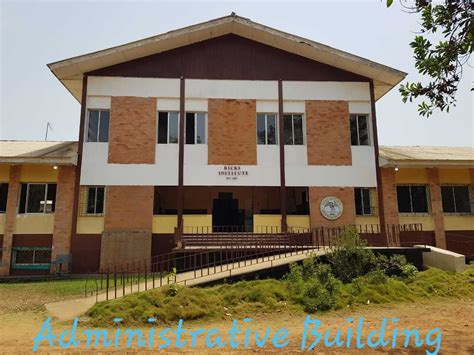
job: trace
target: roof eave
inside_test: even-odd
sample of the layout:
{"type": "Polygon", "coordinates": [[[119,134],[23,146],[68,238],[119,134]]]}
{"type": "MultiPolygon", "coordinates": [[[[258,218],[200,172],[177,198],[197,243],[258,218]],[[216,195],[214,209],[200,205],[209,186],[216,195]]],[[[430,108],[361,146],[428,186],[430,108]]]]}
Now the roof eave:
{"type": "Polygon", "coordinates": [[[390,160],[382,157],[379,159],[380,167],[385,168],[389,167],[408,168],[424,168],[445,167],[474,168],[474,160],[390,160]]]}
{"type": "MultiPolygon", "coordinates": [[[[157,51],[155,53],[193,43],[193,37],[197,43],[197,38],[201,34],[203,40],[229,33],[234,33],[291,52],[292,47],[299,50],[298,54],[325,63],[323,56],[329,58],[336,56],[341,68],[344,69],[343,65],[357,65],[359,72],[351,71],[357,74],[373,79],[376,92],[375,99],[379,99],[405,78],[407,73],[384,65],[331,47],[308,39],[287,33],[252,21],[246,18],[230,15],[147,38],[102,50],[51,63],[47,66],[73,96],[80,102],[82,93],[82,77],[84,73],[100,68],[100,66],[83,65],[88,61],[94,61],[105,63],[102,67],[108,66],[152,54],[155,47],[160,45],[160,42],[177,40],[177,44],[157,51]],[[270,41],[272,44],[256,39],[256,33],[245,31],[247,29],[258,32],[263,38],[266,33],[282,40],[282,44],[276,45],[276,41],[270,41]],[[307,49],[308,45],[314,51],[308,54],[307,49]],[[140,52],[137,56],[133,51],[140,52]],[[65,70],[68,66],[71,70],[65,70]],[[114,54],[118,58],[113,58],[114,54]]],[[[333,65],[330,60],[326,60],[326,64],[333,65]]]]}

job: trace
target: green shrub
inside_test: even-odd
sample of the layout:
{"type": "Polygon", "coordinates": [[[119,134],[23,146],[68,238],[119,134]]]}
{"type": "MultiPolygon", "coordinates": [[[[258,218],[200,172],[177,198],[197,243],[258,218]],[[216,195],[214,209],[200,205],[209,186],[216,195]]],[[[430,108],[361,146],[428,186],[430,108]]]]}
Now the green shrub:
{"type": "Polygon", "coordinates": [[[313,258],[304,259],[303,265],[295,264],[290,264],[290,273],[287,275],[286,280],[291,296],[295,302],[301,304],[306,312],[313,313],[318,310],[322,311],[326,311],[335,307],[337,296],[341,285],[340,281],[335,278],[331,271],[330,265],[319,263],[313,258]]]}
{"type": "Polygon", "coordinates": [[[377,268],[377,258],[373,252],[369,249],[366,249],[367,243],[359,238],[359,236],[355,229],[349,229],[344,232],[342,236],[331,253],[327,255],[328,260],[331,265],[332,271],[335,276],[344,283],[348,283],[355,278],[362,276],[377,268]]]}
{"type": "Polygon", "coordinates": [[[384,271],[386,275],[395,277],[406,278],[414,278],[418,271],[415,266],[409,263],[404,255],[395,254],[388,258],[383,255],[378,256],[377,261],[378,268],[384,271]]]}

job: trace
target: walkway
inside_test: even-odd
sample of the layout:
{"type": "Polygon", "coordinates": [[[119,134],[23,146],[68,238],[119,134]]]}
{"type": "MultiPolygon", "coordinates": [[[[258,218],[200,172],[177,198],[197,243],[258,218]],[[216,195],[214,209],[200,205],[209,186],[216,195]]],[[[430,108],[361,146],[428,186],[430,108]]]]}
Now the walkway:
{"type": "MultiPolygon", "coordinates": [[[[176,280],[169,280],[170,284],[178,284],[188,286],[194,286],[211,282],[235,276],[247,274],[284,265],[303,260],[311,256],[318,256],[326,254],[328,248],[322,249],[310,249],[302,250],[295,254],[290,252],[225,264],[209,268],[199,269],[182,273],[176,275],[176,280]]],[[[51,303],[44,305],[52,316],[62,320],[69,320],[84,313],[97,302],[105,301],[107,299],[106,290],[93,296],[51,303]]],[[[126,295],[142,291],[160,287],[155,281],[155,285],[150,281],[126,285],[125,290],[126,295]]],[[[109,299],[120,298],[124,296],[122,285],[116,289],[109,289],[108,293],[109,299]],[[117,294],[115,298],[115,291],[117,294]]]]}

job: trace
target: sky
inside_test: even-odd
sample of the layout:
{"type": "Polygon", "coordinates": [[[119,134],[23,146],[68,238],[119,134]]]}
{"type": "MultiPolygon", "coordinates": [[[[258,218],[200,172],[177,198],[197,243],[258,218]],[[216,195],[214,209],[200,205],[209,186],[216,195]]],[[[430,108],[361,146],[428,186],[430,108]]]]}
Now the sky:
{"type": "MultiPolygon", "coordinates": [[[[402,11],[398,3],[387,10],[385,0],[357,1],[256,2],[252,1],[233,2],[222,0],[217,2],[151,1],[146,2],[78,1],[0,1],[0,139],[25,140],[44,140],[47,122],[51,123],[53,130],[49,132],[48,140],[77,140],[79,127],[80,105],[47,68],[45,64],[155,35],[236,12],[239,16],[361,56],[406,72],[408,82],[422,79],[415,69],[412,50],[409,45],[419,28],[417,15],[402,11]]],[[[466,65],[457,96],[458,104],[448,113],[437,113],[429,118],[419,117],[416,103],[402,103],[397,87],[380,99],[376,106],[379,140],[380,145],[411,145],[474,146],[473,109],[474,99],[470,89],[473,79],[473,68],[466,65]]]]}

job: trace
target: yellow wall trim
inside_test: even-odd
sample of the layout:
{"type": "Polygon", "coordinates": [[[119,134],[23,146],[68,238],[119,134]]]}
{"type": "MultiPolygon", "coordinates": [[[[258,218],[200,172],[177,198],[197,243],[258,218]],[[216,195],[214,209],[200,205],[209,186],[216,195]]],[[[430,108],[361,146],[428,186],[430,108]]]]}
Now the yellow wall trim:
{"type": "Polygon", "coordinates": [[[2,165],[4,164],[0,165],[0,182],[9,182],[10,174],[10,166],[8,165],[2,165]]]}
{"type": "Polygon", "coordinates": [[[17,214],[15,222],[15,234],[53,234],[54,230],[54,223],[55,213],[49,214],[17,214]]]}
{"type": "Polygon", "coordinates": [[[379,225],[379,220],[378,216],[372,216],[369,215],[365,216],[356,216],[355,220],[355,224],[364,226],[365,225],[379,225]]]}
{"type": "Polygon", "coordinates": [[[254,233],[277,233],[281,232],[281,215],[253,215],[253,221],[254,225],[253,227],[254,233]]]}
{"type": "Polygon", "coordinates": [[[4,234],[5,220],[5,215],[6,214],[2,213],[0,215],[0,234],[4,234]]]}
{"type": "Polygon", "coordinates": [[[292,229],[296,231],[299,229],[301,229],[305,230],[310,228],[310,216],[308,215],[288,215],[287,218],[287,226],[290,231],[292,229]]]}
{"type": "Polygon", "coordinates": [[[434,231],[435,229],[434,221],[432,216],[399,216],[399,223],[402,224],[422,224],[422,227],[424,231],[434,231]]]}
{"type": "Polygon", "coordinates": [[[177,226],[177,215],[160,215],[158,216],[153,216],[153,221],[152,232],[155,233],[164,233],[168,234],[170,233],[174,233],[177,226]]]}
{"type": "Polygon", "coordinates": [[[77,229],[77,233],[80,234],[101,234],[104,230],[104,217],[102,216],[84,216],[78,218],[77,229]]]}
{"type": "Polygon", "coordinates": [[[58,174],[58,169],[55,170],[52,165],[23,165],[21,168],[20,181],[23,183],[48,182],[51,183],[57,182],[58,174]]]}
{"type": "Polygon", "coordinates": [[[446,215],[444,216],[444,220],[445,230],[449,231],[458,230],[473,230],[474,228],[474,215],[470,214],[472,215],[456,215],[458,216],[452,215],[453,216],[446,215]]]}

